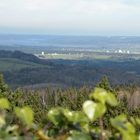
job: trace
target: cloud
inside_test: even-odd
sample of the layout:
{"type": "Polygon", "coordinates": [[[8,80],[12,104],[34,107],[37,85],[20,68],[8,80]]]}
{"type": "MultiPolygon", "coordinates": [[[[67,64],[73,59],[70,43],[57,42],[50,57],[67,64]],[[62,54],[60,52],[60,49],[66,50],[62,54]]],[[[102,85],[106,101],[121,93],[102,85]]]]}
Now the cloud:
{"type": "Polygon", "coordinates": [[[96,33],[108,33],[127,32],[129,33],[138,32],[138,28],[140,27],[140,18],[139,20],[140,12],[140,1],[136,0],[122,0],[9,0],[0,0],[0,27],[10,28],[22,30],[42,32],[42,31],[52,33],[58,32],[59,33],[87,33],[93,34],[96,33]]]}

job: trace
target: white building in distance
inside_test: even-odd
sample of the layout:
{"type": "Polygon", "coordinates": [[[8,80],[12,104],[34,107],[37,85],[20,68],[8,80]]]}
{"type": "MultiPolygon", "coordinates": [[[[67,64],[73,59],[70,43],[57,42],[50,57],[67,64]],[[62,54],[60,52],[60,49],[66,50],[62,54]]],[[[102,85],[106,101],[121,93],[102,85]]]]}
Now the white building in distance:
{"type": "Polygon", "coordinates": [[[128,49],[127,54],[130,54],[130,51],[128,49]]]}
{"type": "Polygon", "coordinates": [[[41,53],[44,57],[45,53],[44,52],[41,53]]]}
{"type": "Polygon", "coordinates": [[[119,50],[118,53],[123,53],[123,51],[121,50],[119,50]]]}

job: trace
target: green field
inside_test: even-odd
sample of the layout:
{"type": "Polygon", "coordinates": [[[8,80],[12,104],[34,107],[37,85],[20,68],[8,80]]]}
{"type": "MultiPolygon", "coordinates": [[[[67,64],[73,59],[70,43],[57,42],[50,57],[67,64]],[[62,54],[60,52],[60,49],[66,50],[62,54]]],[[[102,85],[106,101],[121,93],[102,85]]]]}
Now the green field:
{"type": "Polygon", "coordinates": [[[57,59],[72,60],[96,60],[94,59],[99,60],[117,60],[115,61],[122,60],[131,59],[138,60],[140,59],[140,55],[138,54],[127,54],[111,53],[95,52],[89,53],[85,52],[83,53],[79,52],[75,53],[61,53],[57,52],[59,53],[45,53],[44,55],[38,54],[34,54],[38,57],[42,59],[42,58],[45,59],[57,59]]]}
{"type": "Polygon", "coordinates": [[[31,68],[44,67],[44,65],[39,64],[31,62],[19,60],[20,59],[8,58],[0,58],[0,71],[7,71],[20,70],[24,68],[31,68]]]}
{"type": "MultiPolygon", "coordinates": [[[[108,60],[113,56],[109,55],[96,53],[84,54],[78,53],[75,53],[71,54],[46,54],[42,57],[44,58],[47,59],[57,59],[72,60],[76,60],[91,59],[104,60],[108,60]]],[[[40,58],[41,55],[40,54],[36,54],[36,57],[37,55],[40,59],[41,57],[40,58]]]]}

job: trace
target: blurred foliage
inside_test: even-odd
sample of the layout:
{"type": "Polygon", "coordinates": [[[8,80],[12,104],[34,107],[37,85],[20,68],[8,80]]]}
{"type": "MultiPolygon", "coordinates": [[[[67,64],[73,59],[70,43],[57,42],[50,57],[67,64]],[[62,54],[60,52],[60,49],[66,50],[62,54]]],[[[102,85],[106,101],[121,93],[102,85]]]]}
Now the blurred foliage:
{"type": "Polygon", "coordinates": [[[31,140],[88,140],[126,140],[138,140],[140,136],[140,133],[136,131],[136,127],[140,127],[140,119],[132,117],[130,121],[128,121],[127,116],[123,114],[109,119],[111,125],[111,129],[107,128],[104,128],[103,119],[104,115],[107,110],[107,105],[114,107],[118,105],[117,101],[115,97],[112,93],[106,91],[106,90],[99,88],[95,88],[94,92],[90,96],[90,100],[85,101],[81,110],[79,111],[72,111],[68,109],[61,107],[57,107],[50,109],[45,117],[47,122],[42,123],[42,128],[35,122],[34,117],[34,113],[30,107],[26,106],[22,108],[18,107],[14,107],[14,111],[11,115],[17,121],[10,123],[7,119],[8,112],[9,106],[9,101],[5,98],[0,98],[0,104],[1,102],[0,111],[0,139],[9,140],[13,139],[14,140],[26,139],[31,140]],[[95,126],[92,124],[99,119],[101,123],[95,126]],[[108,100],[112,99],[112,101],[108,100]]]}
{"type": "Polygon", "coordinates": [[[80,140],[138,140],[140,136],[140,108],[132,109],[127,108],[127,101],[125,97],[123,100],[117,100],[117,94],[116,89],[111,88],[107,78],[103,78],[96,88],[92,89],[87,87],[83,87],[80,89],[71,88],[63,90],[59,89],[46,88],[46,90],[41,90],[37,91],[27,90],[18,89],[12,92],[4,82],[2,76],[0,76],[0,139],[9,140],[27,140],[80,140]]]}

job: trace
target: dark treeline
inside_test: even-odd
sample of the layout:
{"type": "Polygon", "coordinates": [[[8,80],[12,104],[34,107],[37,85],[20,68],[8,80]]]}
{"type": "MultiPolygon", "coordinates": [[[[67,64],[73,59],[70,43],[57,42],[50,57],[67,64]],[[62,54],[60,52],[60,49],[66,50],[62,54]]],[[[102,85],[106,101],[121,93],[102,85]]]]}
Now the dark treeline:
{"type": "MultiPolygon", "coordinates": [[[[18,106],[20,107],[28,105],[34,109],[36,121],[42,121],[44,116],[45,116],[46,111],[47,111],[53,107],[62,106],[60,107],[68,108],[72,110],[80,110],[82,106],[82,103],[88,99],[90,93],[92,93],[92,92],[95,87],[90,87],[86,86],[79,88],[68,88],[64,89],[60,88],[55,88],[49,87],[42,89],[35,90],[27,89],[29,88],[23,89],[19,88],[13,91],[10,89],[8,87],[3,81],[3,79],[1,75],[0,82],[0,96],[2,97],[6,97],[11,102],[13,106],[18,106]]],[[[140,109],[139,111],[140,105],[140,100],[139,102],[140,94],[140,89],[136,86],[135,85],[119,86],[112,88],[109,83],[107,78],[103,77],[101,81],[96,85],[96,87],[100,87],[112,92],[113,92],[120,102],[120,106],[119,106],[109,113],[109,115],[114,116],[119,114],[124,113],[134,116],[136,116],[140,117],[140,109]]],[[[109,118],[108,114],[107,115],[109,118]]]]}

